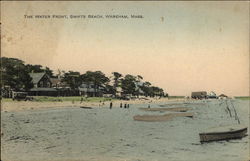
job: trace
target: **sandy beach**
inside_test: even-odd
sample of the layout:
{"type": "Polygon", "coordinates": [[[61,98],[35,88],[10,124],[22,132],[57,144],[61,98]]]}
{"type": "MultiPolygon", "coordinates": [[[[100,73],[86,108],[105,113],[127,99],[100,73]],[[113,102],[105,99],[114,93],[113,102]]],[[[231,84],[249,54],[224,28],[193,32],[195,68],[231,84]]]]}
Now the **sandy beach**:
{"type": "MultiPolygon", "coordinates": [[[[82,103],[79,101],[74,102],[70,101],[56,102],[45,102],[27,101],[2,101],[1,106],[1,110],[11,112],[9,111],[15,112],[13,111],[32,110],[42,109],[57,108],[63,108],[67,107],[78,108],[82,106],[85,106],[95,108],[108,107],[110,103],[110,101],[102,102],[87,102],[83,101],[82,103]]],[[[163,98],[159,99],[151,98],[147,100],[138,100],[140,99],[132,100],[118,100],[112,101],[113,105],[113,108],[120,107],[120,103],[122,103],[124,106],[125,102],[127,104],[133,105],[131,104],[151,104],[165,102],[179,102],[185,100],[183,99],[173,99],[163,98]]]]}
{"type": "MultiPolygon", "coordinates": [[[[59,161],[198,161],[246,161],[249,157],[249,136],[240,139],[225,141],[220,141],[203,144],[200,143],[199,137],[199,133],[211,127],[238,124],[234,117],[234,112],[231,118],[227,110],[225,100],[155,100],[150,104],[152,108],[171,108],[184,107],[190,109],[187,111],[193,113],[195,117],[178,117],[162,122],[150,122],[136,121],[132,118],[137,115],[166,115],[172,113],[172,111],[147,111],[139,109],[147,106],[149,102],[125,101],[130,104],[130,109],[119,108],[119,101],[115,102],[112,109],[109,109],[108,102],[99,109],[98,104],[85,104],[96,108],[89,109],[82,109],[79,102],[55,102],[3,102],[1,114],[1,126],[3,134],[1,138],[1,156],[3,161],[31,161],[35,160],[40,161],[44,160],[59,161]]],[[[231,100],[234,106],[240,119],[240,124],[249,126],[249,101],[237,100],[231,100]]]]}

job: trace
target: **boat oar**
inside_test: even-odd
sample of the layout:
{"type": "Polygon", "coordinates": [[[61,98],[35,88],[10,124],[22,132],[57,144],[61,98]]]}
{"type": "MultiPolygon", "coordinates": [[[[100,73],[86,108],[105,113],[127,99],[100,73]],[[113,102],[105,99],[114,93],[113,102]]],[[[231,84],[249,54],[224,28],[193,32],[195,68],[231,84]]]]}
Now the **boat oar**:
{"type": "Polygon", "coordinates": [[[226,107],[229,112],[231,118],[232,116],[232,115],[228,105],[227,100],[225,101],[226,103],[226,107]]]}
{"type": "Polygon", "coordinates": [[[234,110],[235,116],[235,120],[238,120],[238,124],[240,124],[240,121],[235,108],[233,103],[232,102],[230,98],[230,102],[234,110]]]}

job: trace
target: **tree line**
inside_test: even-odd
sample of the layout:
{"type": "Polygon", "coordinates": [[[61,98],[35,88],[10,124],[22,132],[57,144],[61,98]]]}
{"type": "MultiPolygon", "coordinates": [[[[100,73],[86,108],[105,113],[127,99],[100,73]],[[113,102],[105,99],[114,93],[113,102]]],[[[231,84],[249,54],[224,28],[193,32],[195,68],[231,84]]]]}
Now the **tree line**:
{"type": "Polygon", "coordinates": [[[33,88],[32,78],[30,77],[29,73],[34,73],[45,72],[49,77],[54,78],[60,78],[62,82],[63,82],[69,86],[71,90],[77,90],[80,85],[84,83],[87,84],[92,84],[96,92],[100,87],[107,93],[115,96],[119,87],[123,94],[130,94],[136,96],[142,95],[154,97],[152,96],[166,96],[162,88],[156,86],[152,86],[151,82],[143,81],[143,77],[139,75],[135,76],[130,74],[123,75],[118,72],[112,72],[112,76],[108,77],[101,71],[88,71],[82,74],[77,71],[66,71],[68,72],[58,70],[58,74],[55,75],[52,70],[48,67],[44,67],[40,65],[25,64],[25,62],[17,58],[13,58],[1,57],[1,88],[8,86],[12,89],[17,91],[22,90],[28,91],[29,89],[33,88]]]}

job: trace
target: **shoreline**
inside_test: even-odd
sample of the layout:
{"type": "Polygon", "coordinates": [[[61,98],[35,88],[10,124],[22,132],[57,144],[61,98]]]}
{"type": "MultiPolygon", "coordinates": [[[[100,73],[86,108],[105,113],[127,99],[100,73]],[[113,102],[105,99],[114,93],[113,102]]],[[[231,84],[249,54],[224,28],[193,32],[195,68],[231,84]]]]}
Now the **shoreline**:
{"type": "MultiPolygon", "coordinates": [[[[98,108],[109,107],[109,105],[111,101],[99,102],[89,102],[83,101],[81,104],[80,101],[76,101],[72,102],[73,101],[53,102],[48,102],[24,101],[1,101],[1,111],[4,112],[14,112],[28,110],[37,110],[55,108],[63,108],[67,107],[78,108],[82,106],[85,106],[93,108],[98,108]]],[[[147,100],[138,100],[140,99],[132,100],[112,100],[113,106],[113,108],[120,107],[120,103],[125,104],[131,104],[129,105],[136,104],[148,104],[155,103],[170,102],[174,102],[183,101],[186,99],[180,98],[176,98],[172,99],[164,98],[159,99],[153,98],[151,98],[147,100]]]]}

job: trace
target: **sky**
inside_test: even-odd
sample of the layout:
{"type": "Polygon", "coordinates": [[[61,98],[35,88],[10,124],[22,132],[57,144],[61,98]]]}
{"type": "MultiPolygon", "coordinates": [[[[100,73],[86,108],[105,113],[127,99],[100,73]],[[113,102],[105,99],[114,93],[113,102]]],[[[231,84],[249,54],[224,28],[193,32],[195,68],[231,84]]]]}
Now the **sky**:
{"type": "Polygon", "coordinates": [[[229,1],[225,2],[193,1],[185,2],[141,1],[133,2],[129,1],[93,2],[65,2],[26,2],[6,1],[1,3],[1,56],[20,58],[30,64],[40,64],[55,70],[71,70],[83,73],[89,70],[93,71],[100,70],[109,76],[113,72],[118,72],[123,74],[142,75],[144,80],[162,88],[170,95],[190,95],[192,91],[214,91],[218,94],[222,93],[232,96],[249,96],[249,2],[235,2],[229,1]],[[105,18],[85,18],[71,19],[69,15],[103,15],[105,18]],[[34,18],[36,15],[67,15],[69,18],[34,18]],[[104,15],[128,15],[128,19],[114,18],[106,19],[104,15]],[[144,18],[131,18],[130,15],[142,15],[144,18]],[[31,15],[34,17],[26,19],[24,15],[31,15]]]}

